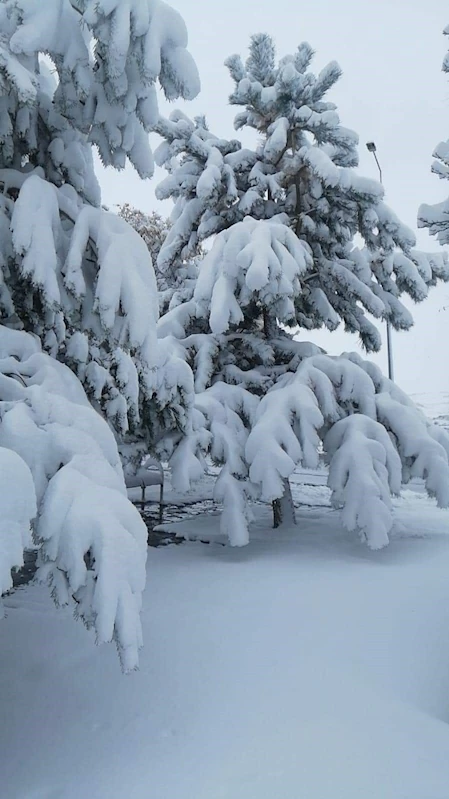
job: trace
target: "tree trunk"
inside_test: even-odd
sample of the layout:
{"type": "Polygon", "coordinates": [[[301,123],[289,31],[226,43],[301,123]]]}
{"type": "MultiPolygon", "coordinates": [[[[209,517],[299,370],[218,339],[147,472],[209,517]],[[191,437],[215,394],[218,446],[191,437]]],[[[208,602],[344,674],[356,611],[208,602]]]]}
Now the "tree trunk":
{"type": "Polygon", "coordinates": [[[276,316],[272,315],[268,309],[264,308],[263,313],[264,334],[267,341],[268,342],[274,338],[276,338],[278,333],[278,327],[277,320],[276,316]]]}
{"type": "Polygon", "coordinates": [[[294,525],[296,521],[293,501],[290,483],[288,479],[283,479],[284,489],[284,495],[279,499],[277,499],[272,502],[273,514],[273,527],[277,528],[285,524],[294,525]]]}

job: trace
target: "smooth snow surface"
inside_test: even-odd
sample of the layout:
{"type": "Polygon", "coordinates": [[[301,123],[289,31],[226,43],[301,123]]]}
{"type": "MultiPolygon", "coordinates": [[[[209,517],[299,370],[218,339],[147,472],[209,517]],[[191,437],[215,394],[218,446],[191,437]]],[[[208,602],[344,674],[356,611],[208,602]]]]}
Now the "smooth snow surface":
{"type": "MultiPolygon", "coordinates": [[[[150,550],[143,620],[145,643],[139,672],[123,678],[113,651],[107,648],[96,649],[79,625],[71,624],[68,611],[56,611],[44,588],[31,586],[5,598],[7,617],[0,627],[2,641],[0,763],[2,799],[304,799],[447,799],[449,782],[449,536],[447,515],[421,493],[418,484],[395,503],[396,517],[389,548],[373,553],[342,528],[337,512],[328,507],[329,489],[317,485],[294,489],[315,500],[316,507],[302,507],[295,530],[271,531],[268,507],[258,506],[250,544],[243,550],[212,544],[190,543],[150,550]]],[[[189,535],[211,540],[218,532],[218,518],[210,516],[183,524],[189,535]]]]}

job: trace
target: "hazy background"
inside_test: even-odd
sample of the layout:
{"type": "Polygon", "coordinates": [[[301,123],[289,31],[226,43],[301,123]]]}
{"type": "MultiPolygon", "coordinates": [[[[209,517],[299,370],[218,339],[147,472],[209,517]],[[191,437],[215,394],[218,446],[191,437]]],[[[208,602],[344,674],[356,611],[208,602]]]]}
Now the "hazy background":
{"type": "MultiPolygon", "coordinates": [[[[449,22],[448,0],[408,0],[338,0],[322,0],[318,3],[297,4],[289,0],[227,0],[218,4],[202,0],[169,0],[183,16],[189,31],[189,48],[197,61],[202,81],[202,92],[193,103],[175,103],[190,115],[206,113],[212,132],[232,138],[235,109],[227,105],[227,100],[232,84],[223,62],[228,55],[237,51],[245,57],[250,34],[267,31],[275,38],[279,56],[292,52],[301,41],[307,40],[316,51],[313,69],[318,70],[331,60],[337,60],[345,73],[328,98],[337,104],[342,124],[357,131],[360,137],[360,171],[367,176],[377,177],[377,167],[364,145],[369,139],[376,142],[389,204],[405,223],[416,230],[417,209],[421,202],[435,203],[449,195],[449,182],[440,180],[430,172],[433,150],[438,142],[449,137],[449,80],[440,69],[449,41],[441,32],[449,22]]],[[[431,291],[429,299],[412,308],[416,326],[407,333],[393,333],[395,380],[408,392],[449,391],[449,283],[431,291]]],[[[104,202],[110,206],[127,202],[145,211],[157,210],[166,215],[170,214],[171,203],[158,203],[154,196],[154,188],[163,173],[157,172],[152,181],[141,182],[131,167],[120,173],[98,167],[104,202]]],[[[334,354],[346,350],[360,349],[356,338],[339,330],[334,333],[316,332],[303,335],[334,354]]],[[[423,231],[418,231],[418,245],[422,250],[438,250],[438,244],[423,231]]],[[[386,354],[384,350],[372,358],[386,370],[386,354]]],[[[161,97],[160,110],[167,115],[171,107],[161,97]]]]}

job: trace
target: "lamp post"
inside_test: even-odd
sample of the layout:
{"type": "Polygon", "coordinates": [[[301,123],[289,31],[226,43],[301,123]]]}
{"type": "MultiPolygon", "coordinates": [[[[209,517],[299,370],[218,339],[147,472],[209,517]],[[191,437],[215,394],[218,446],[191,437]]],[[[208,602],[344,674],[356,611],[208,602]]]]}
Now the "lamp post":
{"type": "MultiPolygon", "coordinates": [[[[394,381],[393,356],[392,345],[391,326],[389,321],[387,318],[386,322],[387,344],[388,366],[388,375],[390,380],[394,381]]],[[[371,141],[366,143],[366,146],[369,152],[373,154],[377,166],[378,168],[380,182],[383,186],[382,171],[377,155],[377,150],[375,142],[371,141]]]]}

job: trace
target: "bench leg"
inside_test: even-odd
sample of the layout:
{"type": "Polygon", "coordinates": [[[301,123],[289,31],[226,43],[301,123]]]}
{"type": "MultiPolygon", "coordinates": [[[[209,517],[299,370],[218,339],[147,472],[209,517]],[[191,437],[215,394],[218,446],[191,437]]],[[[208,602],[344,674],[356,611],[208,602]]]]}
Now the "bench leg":
{"type": "Polygon", "coordinates": [[[144,508],[145,504],[145,495],[146,489],[145,485],[142,485],[142,494],[141,499],[142,509],[144,508]]]}
{"type": "Polygon", "coordinates": [[[163,520],[163,484],[161,484],[160,493],[160,506],[159,519],[159,523],[161,524],[163,520]]]}

